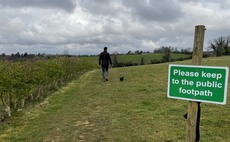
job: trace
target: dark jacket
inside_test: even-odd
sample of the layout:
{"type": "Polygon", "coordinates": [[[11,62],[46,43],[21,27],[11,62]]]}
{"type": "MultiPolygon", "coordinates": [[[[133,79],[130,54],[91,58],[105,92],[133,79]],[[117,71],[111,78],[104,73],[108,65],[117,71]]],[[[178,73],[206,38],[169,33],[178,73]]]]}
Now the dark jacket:
{"type": "Polygon", "coordinates": [[[106,51],[102,51],[104,52],[101,52],[99,59],[99,65],[104,66],[104,67],[109,66],[109,62],[112,66],[112,62],[110,56],[110,54],[106,51]]]}

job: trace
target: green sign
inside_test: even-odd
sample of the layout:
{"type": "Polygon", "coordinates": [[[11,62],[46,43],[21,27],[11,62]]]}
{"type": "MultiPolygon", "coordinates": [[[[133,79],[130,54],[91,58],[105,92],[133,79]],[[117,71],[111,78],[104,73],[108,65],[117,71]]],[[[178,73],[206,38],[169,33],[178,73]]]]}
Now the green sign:
{"type": "Polygon", "coordinates": [[[226,104],[227,93],[228,81],[228,71],[229,71],[228,67],[221,67],[201,66],[179,65],[175,65],[171,64],[169,65],[168,76],[168,90],[167,95],[170,99],[171,98],[194,101],[199,102],[205,102],[219,104],[226,104]]]}

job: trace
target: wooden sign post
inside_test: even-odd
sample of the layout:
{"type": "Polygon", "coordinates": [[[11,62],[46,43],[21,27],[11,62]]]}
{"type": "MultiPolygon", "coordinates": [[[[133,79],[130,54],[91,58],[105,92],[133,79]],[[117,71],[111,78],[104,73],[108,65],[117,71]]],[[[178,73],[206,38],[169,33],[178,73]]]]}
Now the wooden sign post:
{"type": "MultiPolygon", "coordinates": [[[[200,104],[201,103],[197,102],[190,101],[188,105],[188,109],[187,124],[187,128],[186,141],[188,142],[192,142],[199,141],[199,128],[200,110],[200,104]]],[[[201,65],[202,58],[203,54],[203,47],[205,31],[205,26],[203,25],[199,25],[195,27],[194,43],[192,61],[192,65],[201,65]]]]}

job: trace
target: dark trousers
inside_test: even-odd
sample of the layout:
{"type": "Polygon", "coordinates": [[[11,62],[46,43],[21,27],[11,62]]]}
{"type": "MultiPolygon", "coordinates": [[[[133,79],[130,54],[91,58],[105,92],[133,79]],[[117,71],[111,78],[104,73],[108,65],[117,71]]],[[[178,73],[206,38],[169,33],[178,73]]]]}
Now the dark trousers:
{"type": "Polygon", "coordinates": [[[102,73],[103,79],[107,79],[108,77],[108,66],[102,66],[102,73]]]}

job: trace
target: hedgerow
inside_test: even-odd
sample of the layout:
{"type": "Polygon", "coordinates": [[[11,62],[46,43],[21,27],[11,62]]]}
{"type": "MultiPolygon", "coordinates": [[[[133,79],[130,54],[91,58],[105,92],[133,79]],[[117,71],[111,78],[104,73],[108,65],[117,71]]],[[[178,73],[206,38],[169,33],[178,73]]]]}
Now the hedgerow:
{"type": "Polygon", "coordinates": [[[4,112],[10,117],[14,111],[24,108],[26,103],[30,103],[47,96],[51,90],[56,89],[65,84],[77,78],[82,73],[92,69],[97,68],[97,66],[93,63],[81,60],[79,58],[75,58],[59,57],[61,58],[47,59],[36,60],[14,61],[0,61],[0,71],[1,69],[0,78],[0,97],[1,101],[0,106],[0,119],[2,119],[3,115],[2,113],[4,112]]]}

